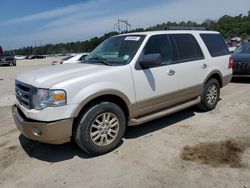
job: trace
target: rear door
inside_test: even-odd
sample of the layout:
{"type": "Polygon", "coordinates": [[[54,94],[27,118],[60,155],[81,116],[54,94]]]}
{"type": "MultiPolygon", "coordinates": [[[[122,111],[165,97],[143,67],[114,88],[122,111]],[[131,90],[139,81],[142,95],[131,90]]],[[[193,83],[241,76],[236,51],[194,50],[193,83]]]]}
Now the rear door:
{"type": "Polygon", "coordinates": [[[209,73],[215,70],[219,70],[223,75],[223,76],[232,74],[232,69],[230,69],[228,68],[229,56],[230,58],[229,50],[222,36],[218,33],[203,33],[199,35],[202,39],[204,43],[207,48],[210,55],[211,56],[207,58],[210,63],[209,67],[208,68],[208,73],[209,73]]]}
{"type": "Polygon", "coordinates": [[[204,55],[199,44],[198,43],[195,37],[191,34],[172,34],[171,36],[170,34],[172,48],[174,49],[174,60],[173,64],[175,64],[175,68],[179,73],[179,74],[183,76],[178,81],[181,85],[182,88],[200,87],[201,90],[202,84],[204,80],[204,75],[206,75],[208,65],[204,55]]]}

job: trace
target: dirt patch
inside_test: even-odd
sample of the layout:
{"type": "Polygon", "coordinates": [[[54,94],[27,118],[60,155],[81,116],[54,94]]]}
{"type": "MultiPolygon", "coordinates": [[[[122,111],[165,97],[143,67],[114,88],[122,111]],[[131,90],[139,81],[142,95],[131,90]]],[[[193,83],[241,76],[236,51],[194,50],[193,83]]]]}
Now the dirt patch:
{"type": "Polygon", "coordinates": [[[2,170],[6,168],[12,164],[17,160],[19,160],[23,158],[22,155],[22,148],[21,150],[20,146],[11,146],[7,148],[5,148],[1,151],[0,158],[0,169],[2,170]]]}
{"type": "Polygon", "coordinates": [[[241,155],[246,149],[250,147],[250,138],[239,138],[241,139],[228,140],[219,142],[201,143],[195,146],[185,146],[182,151],[181,156],[183,160],[193,161],[202,164],[206,164],[214,167],[223,166],[227,165],[233,168],[239,168],[244,167],[247,165],[243,163],[241,159],[241,155]]]}
{"type": "Polygon", "coordinates": [[[0,137],[4,136],[8,136],[13,133],[18,132],[18,129],[16,128],[14,129],[12,129],[7,132],[0,135],[0,137]]]}
{"type": "Polygon", "coordinates": [[[5,144],[6,146],[8,142],[6,141],[2,143],[0,143],[0,148],[5,146],[5,144]]]}

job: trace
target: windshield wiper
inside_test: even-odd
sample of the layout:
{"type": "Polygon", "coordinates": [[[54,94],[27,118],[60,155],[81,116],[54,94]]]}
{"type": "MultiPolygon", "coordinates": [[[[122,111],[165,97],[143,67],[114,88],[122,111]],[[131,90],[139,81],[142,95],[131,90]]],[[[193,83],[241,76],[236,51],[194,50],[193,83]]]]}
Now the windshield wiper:
{"type": "Polygon", "coordinates": [[[94,62],[101,63],[105,65],[112,66],[112,64],[108,61],[106,59],[102,59],[97,57],[93,58],[89,58],[88,60],[85,60],[85,62],[94,62]]]}

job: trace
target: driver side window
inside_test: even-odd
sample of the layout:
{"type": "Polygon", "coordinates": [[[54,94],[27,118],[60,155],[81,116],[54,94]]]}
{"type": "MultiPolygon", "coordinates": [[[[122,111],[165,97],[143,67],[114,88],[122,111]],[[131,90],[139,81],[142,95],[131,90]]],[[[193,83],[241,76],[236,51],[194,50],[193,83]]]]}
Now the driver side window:
{"type": "Polygon", "coordinates": [[[168,35],[155,35],[150,37],[145,47],[144,48],[144,55],[151,54],[160,54],[162,57],[162,65],[167,65],[172,63],[173,61],[173,55],[168,35]]]}

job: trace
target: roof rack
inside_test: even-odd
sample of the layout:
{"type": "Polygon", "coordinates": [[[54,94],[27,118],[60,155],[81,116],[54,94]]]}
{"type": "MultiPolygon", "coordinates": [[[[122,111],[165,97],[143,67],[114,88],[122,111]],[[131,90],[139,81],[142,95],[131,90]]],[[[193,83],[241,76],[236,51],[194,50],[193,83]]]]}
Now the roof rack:
{"type": "Polygon", "coordinates": [[[192,27],[186,26],[170,26],[165,29],[167,30],[208,30],[204,27],[196,27],[190,26],[192,27]]]}

